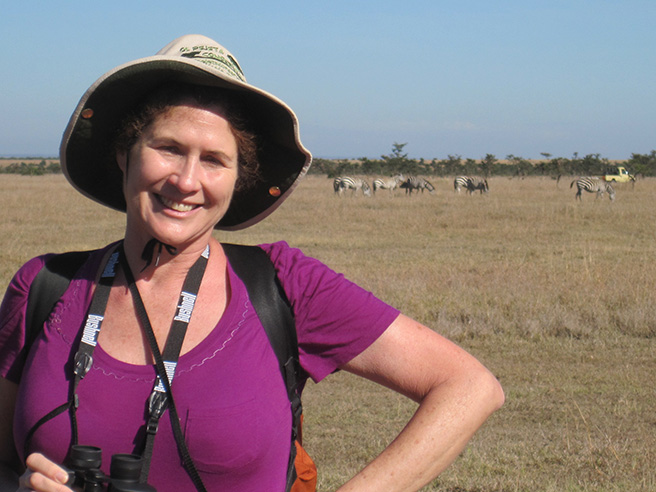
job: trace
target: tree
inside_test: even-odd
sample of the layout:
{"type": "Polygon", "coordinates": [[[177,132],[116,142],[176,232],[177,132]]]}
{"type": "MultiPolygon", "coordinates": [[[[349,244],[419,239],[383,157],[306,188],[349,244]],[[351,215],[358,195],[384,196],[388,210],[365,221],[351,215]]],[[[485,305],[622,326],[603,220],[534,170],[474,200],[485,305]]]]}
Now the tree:
{"type": "Polygon", "coordinates": [[[448,155],[447,159],[442,161],[442,165],[446,174],[455,175],[463,174],[462,171],[462,157],[459,155],[448,155]]]}
{"type": "Polygon", "coordinates": [[[471,158],[467,158],[465,161],[464,166],[464,174],[468,175],[477,174],[478,172],[478,165],[475,160],[471,158]]]}
{"type": "Polygon", "coordinates": [[[388,174],[402,173],[409,174],[415,173],[418,167],[416,163],[407,158],[407,153],[403,153],[403,150],[407,143],[395,143],[393,145],[392,153],[388,155],[382,155],[381,158],[385,161],[383,165],[388,174]]]}
{"type": "Polygon", "coordinates": [[[583,172],[580,174],[589,175],[599,175],[604,174],[605,170],[608,166],[609,162],[607,158],[601,158],[599,153],[594,154],[587,154],[584,158],[580,160],[580,168],[583,172]]]}
{"type": "Polygon", "coordinates": [[[495,165],[498,161],[494,155],[490,154],[486,154],[485,158],[481,162],[480,166],[483,174],[486,178],[489,178],[493,170],[495,165]]]}
{"type": "Polygon", "coordinates": [[[381,161],[375,160],[370,160],[365,157],[361,159],[361,165],[360,165],[362,173],[366,175],[372,175],[381,173],[381,161]]]}
{"type": "Polygon", "coordinates": [[[530,162],[522,157],[518,156],[514,156],[513,154],[506,155],[506,160],[512,163],[512,168],[514,168],[513,175],[522,179],[526,176],[532,173],[533,167],[530,162]]]}
{"type": "Polygon", "coordinates": [[[652,176],[656,175],[656,150],[652,150],[650,154],[637,154],[633,153],[630,160],[626,163],[628,168],[634,170],[634,174],[645,176],[652,176]]]}
{"type": "Polygon", "coordinates": [[[407,153],[403,155],[403,148],[408,144],[406,143],[400,144],[395,142],[393,145],[392,156],[393,159],[407,159],[407,153]]]}

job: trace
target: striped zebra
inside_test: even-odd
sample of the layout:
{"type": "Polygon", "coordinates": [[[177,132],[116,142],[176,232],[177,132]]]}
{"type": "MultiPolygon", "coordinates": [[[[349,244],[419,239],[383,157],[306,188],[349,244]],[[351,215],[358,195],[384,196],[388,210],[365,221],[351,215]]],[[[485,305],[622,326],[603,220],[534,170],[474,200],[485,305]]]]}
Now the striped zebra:
{"type": "Polygon", "coordinates": [[[388,189],[390,192],[390,194],[393,194],[393,190],[397,188],[404,180],[403,174],[398,174],[390,178],[378,178],[374,180],[372,184],[372,189],[375,196],[376,191],[380,189],[388,189]]]}
{"type": "Polygon", "coordinates": [[[487,180],[483,178],[477,177],[469,177],[469,182],[468,180],[467,188],[470,194],[474,193],[474,191],[479,190],[481,194],[489,192],[489,186],[487,180]]]}
{"type": "Polygon", "coordinates": [[[368,183],[364,180],[359,178],[355,178],[347,176],[343,176],[341,177],[337,177],[333,182],[334,192],[341,196],[347,188],[348,189],[352,190],[352,194],[354,197],[358,190],[362,190],[363,196],[371,196],[371,189],[368,183]]]}
{"type": "Polygon", "coordinates": [[[333,186],[335,194],[337,194],[341,192],[341,177],[335,177],[333,181],[333,186]]]}
{"type": "Polygon", "coordinates": [[[580,178],[573,180],[570,185],[571,189],[576,182],[577,192],[574,199],[582,200],[581,194],[583,190],[590,193],[596,193],[595,199],[602,197],[604,193],[608,193],[609,198],[612,202],[615,198],[615,191],[611,184],[599,179],[598,177],[580,177],[580,178]]]}
{"type": "Polygon", "coordinates": [[[477,177],[461,176],[457,176],[454,181],[454,192],[459,193],[463,187],[468,190],[469,194],[472,194],[474,191],[479,190],[481,194],[489,192],[489,188],[487,180],[483,178],[477,177]]]}
{"type": "Polygon", "coordinates": [[[469,178],[468,176],[457,176],[454,180],[454,192],[459,193],[461,192],[462,188],[467,188],[467,185],[469,178]]]}
{"type": "Polygon", "coordinates": [[[405,188],[406,194],[411,195],[414,190],[420,191],[423,193],[424,189],[428,190],[430,194],[435,194],[435,188],[430,182],[423,178],[414,176],[410,176],[398,186],[401,188],[405,188]]]}

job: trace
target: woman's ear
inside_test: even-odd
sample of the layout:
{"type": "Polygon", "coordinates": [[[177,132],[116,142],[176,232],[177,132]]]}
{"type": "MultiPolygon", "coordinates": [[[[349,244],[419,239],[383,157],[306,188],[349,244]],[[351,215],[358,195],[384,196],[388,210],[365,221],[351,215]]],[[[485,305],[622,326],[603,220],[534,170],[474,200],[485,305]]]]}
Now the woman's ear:
{"type": "Polygon", "coordinates": [[[116,161],[119,167],[125,176],[127,168],[128,156],[127,151],[121,150],[116,152],[116,161]]]}

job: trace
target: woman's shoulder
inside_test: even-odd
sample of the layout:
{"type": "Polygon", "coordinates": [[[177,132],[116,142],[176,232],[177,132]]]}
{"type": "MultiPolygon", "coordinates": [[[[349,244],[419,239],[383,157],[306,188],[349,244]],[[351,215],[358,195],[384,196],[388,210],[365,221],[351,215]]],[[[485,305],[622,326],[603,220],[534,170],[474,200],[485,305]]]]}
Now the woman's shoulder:
{"type": "Polygon", "coordinates": [[[285,241],[278,241],[276,242],[268,243],[264,243],[257,245],[261,248],[267,253],[274,263],[279,259],[287,255],[294,254],[302,254],[301,250],[297,248],[293,248],[285,241]]]}
{"type": "Polygon", "coordinates": [[[301,364],[314,381],[319,381],[368,347],[398,316],[398,311],[376,297],[373,293],[351,281],[319,260],[305,254],[299,248],[290,247],[285,241],[260,245],[269,255],[276,269],[280,281],[294,312],[298,338],[301,364]]]}
{"type": "Polygon", "coordinates": [[[56,253],[46,253],[32,258],[23,264],[16,272],[10,282],[6,292],[5,297],[10,294],[22,294],[27,295],[30,286],[36,276],[50,258],[54,257],[56,253]]]}
{"type": "MultiPolygon", "coordinates": [[[[9,296],[19,297],[28,295],[30,287],[36,277],[47,263],[59,257],[63,257],[66,253],[52,253],[52,252],[36,256],[27,261],[17,270],[9,284],[5,294],[5,298],[9,296]]],[[[88,251],[89,255],[84,258],[85,262],[92,263],[94,259],[98,259],[102,257],[105,251],[113,246],[113,244],[102,248],[88,251]]]]}
{"type": "Polygon", "coordinates": [[[306,286],[315,282],[319,282],[327,277],[343,277],[318,259],[308,255],[299,248],[290,246],[286,241],[279,241],[277,242],[261,244],[259,246],[267,253],[273,264],[280,280],[284,286],[288,286],[292,282],[300,280],[306,286]]]}
{"type": "Polygon", "coordinates": [[[35,278],[46,262],[54,254],[45,254],[33,258],[24,263],[14,275],[6,289],[0,308],[0,375],[16,383],[20,380],[24,358],[23,347],[25,343],[25,320],[26,308],[30,288],[35,278]]]}
{"type": "Polygon", "coordinates": [[[305,254],[301,249],[289,246],[285,241],[278,242],[259,245],[267,253],[274,265],[280,282],[293,306],[298,307],[310,307],[324,309],[328,306],[352,306],[355,310],[367,305],[379,305],[373,293],[348,279],[343,273],[334,270],[320,260],[305,254]]]}
{"type": "Polygon", "coordinates": [[[304,251],[297,247],[292,247],[285,241],[278,241],[276,242],[259,244],[258,246],[266,252],[277,269],[283,269],[286,267],[290,267],[308,264],[325,266],[321,261],[311,256],[308,256],[304,251]]]}

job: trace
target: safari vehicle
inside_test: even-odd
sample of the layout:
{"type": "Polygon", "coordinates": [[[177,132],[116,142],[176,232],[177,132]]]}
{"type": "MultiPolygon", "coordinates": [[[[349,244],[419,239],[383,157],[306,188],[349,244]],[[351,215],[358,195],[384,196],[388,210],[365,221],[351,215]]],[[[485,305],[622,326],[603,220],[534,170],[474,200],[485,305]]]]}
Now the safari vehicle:
{"type": "Polygon", "coordinates": [[[620,166],[612,166],[607,168],[604,172],[602,179],[607,182],[615,182],[622,183],[631,181],[635,181],[635,177],[629,173],[624,167],[620,166]]]}

